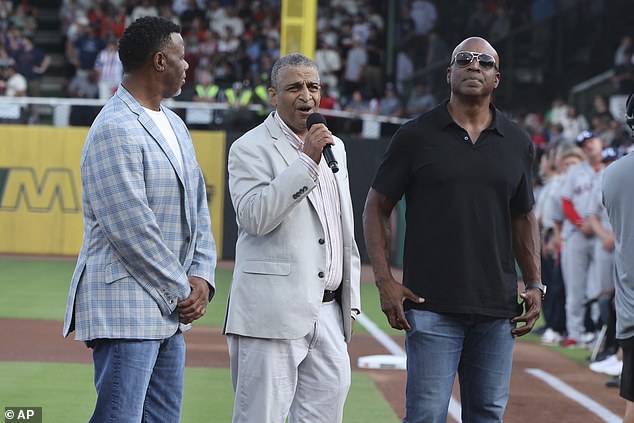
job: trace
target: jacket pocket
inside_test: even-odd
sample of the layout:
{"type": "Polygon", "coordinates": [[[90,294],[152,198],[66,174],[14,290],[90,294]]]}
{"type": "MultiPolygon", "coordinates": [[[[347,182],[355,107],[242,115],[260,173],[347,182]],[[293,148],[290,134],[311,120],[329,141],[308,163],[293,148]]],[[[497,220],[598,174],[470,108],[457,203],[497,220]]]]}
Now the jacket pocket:
{"type": "Polygon", "coordinates": [[[124,265],[118,262],[110,263],[106,268],[105,273],[105,283],[108,284],[112,283],[116,281],[130,276],[129,272],[125,269],[124,265]]]}
{"type": "Polygon", "coordinates": [[[247,261],[243,267],[243,272],[247,273],[258,274],[280,275],[283,276],[289,275],[291,268],[290,263],[278,262],[252,261],[247,261]]]}

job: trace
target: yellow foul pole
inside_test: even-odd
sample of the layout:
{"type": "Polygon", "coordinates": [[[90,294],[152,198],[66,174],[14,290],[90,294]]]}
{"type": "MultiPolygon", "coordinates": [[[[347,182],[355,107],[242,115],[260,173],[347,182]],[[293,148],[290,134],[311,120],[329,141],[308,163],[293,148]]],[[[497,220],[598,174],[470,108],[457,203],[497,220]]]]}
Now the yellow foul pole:
{"type": "Polygon", "coordinates": [[[313,60],[316,46],[317,1],[318,0],[282,0],[281,23],[281,32],[280,49],[281,55],[293,53],[301,53],[313,60]]]}

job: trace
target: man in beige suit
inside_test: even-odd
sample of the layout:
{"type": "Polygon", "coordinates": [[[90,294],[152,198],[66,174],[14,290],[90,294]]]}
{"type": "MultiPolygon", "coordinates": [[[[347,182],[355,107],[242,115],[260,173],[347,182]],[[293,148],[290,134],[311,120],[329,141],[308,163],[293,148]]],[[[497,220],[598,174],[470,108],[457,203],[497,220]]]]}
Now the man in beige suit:
{"type": "Polygon", "coordinates": [[[224,331],[228,336],[232,381],[235,393],[233,422],[283,423],[287,417],[289,422],[342,422],[344,404],[350,384],[350,362],[347,350],[355,318],[360,310],[360,259],[354,236],[353,213],[349,187],[344,143],[319,122],[307,130],[306,117],[319,109],[320,83],[317,65],[301,54],[290,54],[279,59],[273,66],[268,98],[276,109],[258,126],[233,143],[228,159],[229,187],[238,225],[235,266],[224,331]],[[325,145],[330,145],[341,170],[334,174],[321,156],[325,145]]]}

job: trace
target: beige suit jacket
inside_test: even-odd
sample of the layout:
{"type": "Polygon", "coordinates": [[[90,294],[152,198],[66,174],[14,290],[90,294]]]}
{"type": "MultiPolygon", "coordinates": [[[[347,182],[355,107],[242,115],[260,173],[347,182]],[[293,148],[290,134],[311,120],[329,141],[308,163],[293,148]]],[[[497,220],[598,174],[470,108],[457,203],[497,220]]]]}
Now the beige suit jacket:
{"type": "MultiPolygon", "coordinates": [[[[235,141],[230,148],[228,162],[229,188],[238,226],[235,268],[228,302],[224,333],[253,337],[281,339],[296,339],[305,336],[312,328],[317,319],[323,295],[326,267],[325,233],[309,193],[317,186],[293,148],[283,134],[271,113],[264,122],[235,141]]],[[[344,143],[334,136],[333,152],[340,166],[340,171],[335,175],[340,197],[344,252],[341,300],[345,340],[349,341],[351,334],[351,309],[360,309],[360,258],[354,235],[353,209],[350,195],[344,143]]]]}

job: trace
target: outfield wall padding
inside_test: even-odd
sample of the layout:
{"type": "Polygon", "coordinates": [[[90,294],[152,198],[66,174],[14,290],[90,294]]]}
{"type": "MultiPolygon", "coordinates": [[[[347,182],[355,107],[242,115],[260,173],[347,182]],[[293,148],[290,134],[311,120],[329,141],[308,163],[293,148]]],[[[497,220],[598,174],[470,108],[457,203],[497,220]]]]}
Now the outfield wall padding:
{"type": "MultiPolygon", "coordinates": [[[[80,155],[88,129],[84,127],[69,127],[2,125],[0,129],[0,253],[23,254],[77,255],[81,246],[83,231],[81,204],[81,184],[79,168],[80,155]]],[[[218,256],[222,259],[223,233],[222,215],[223,217],[226,167],[226,140],[224,131],[191,131],[199,163],[204,174],[207,186],[209,207],[212,220],[212,228],[218,248],[218,256]]]]}

